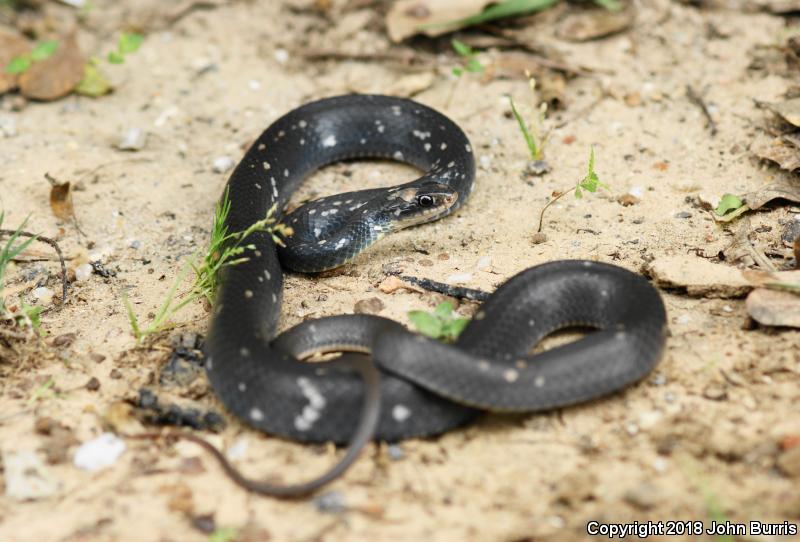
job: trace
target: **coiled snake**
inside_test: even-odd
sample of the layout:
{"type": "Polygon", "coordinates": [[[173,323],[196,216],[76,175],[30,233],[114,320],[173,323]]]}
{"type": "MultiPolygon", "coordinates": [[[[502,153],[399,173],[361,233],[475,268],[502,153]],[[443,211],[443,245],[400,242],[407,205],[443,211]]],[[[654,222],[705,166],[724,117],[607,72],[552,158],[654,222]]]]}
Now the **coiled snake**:
{"type": "Polygon", "coordinates": [[[463,206],[472,188],[475,171],[473,151],[464,132],[444,115],[411,100],[375,95],[348,95],[311,102],[279,118],[255,141],[229,179],[227,187],[232,209],[226,222],[230,231],[241,231],[264,217],[273,204],[282,209],[303,179],[322,166],[348,158],[383,158],[409,163],[425,173],[418,179],[398,186],[349,192],[316,200],[279,218],[295,232],[279,250],[268,232],[256,232],[247,239],[255,248],[247,253],[247,261],[227,268],[217,295],[207,349],[206,369],[213,388],[228,409],[248,424],[269,433],[305,442],[350,442],[350,450],[330,472],[305,484],[282,486],[246,480],[226,464],[226,468],[246,488],[270,495],[297,496],[309,493],[342,473],[370,438],[392,441],[413,437],[435,435],[471,421],[481,411],[527,412],[566,406],[612,393],[642,378],[656,365],[665,344],[666,319],[659,293],[642,277],[616,266],[589,261],[557,261],[526,269],[504,283],[480,309],[452,346],[407,331],[401,324],[377,316],[343,315],[304,322],[275,338],[282,297],[283,267],[304,273],[339,267],[391,231],[441,218],[463,206]],[[527,352],[547,334],[575,324],[599,329],[575,342],[534,355],[527,352]],[[310,354],[336,351],[356,352],[326,363],[299,362],[310,354]]]}

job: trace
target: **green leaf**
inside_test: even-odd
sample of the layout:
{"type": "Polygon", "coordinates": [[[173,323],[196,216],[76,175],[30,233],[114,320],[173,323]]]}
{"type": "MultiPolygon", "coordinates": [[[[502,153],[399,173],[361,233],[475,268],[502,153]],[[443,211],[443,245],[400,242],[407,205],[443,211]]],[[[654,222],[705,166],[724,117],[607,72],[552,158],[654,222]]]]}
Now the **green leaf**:
{"type": "Polygon", "coordinates": [[[209,542],[233,542],[236,538],[238,534],[237,528],[229,527],[218,527],[214,532],[209,535],[209,542]]]}
{"type": "Polygon", "coordinates": [[[20,74],[26,71],[32,64],[30,58],[27,56],[19,56],[12,59],[5,68],[5,72],[11,74],[20,74]]]}
{"type": "Polygon", "coordinates": [[[95,65],[94,63],[90,62],[84,66],[84,77],[77,86],[75,90],[78,94],[93,97],[98,97],[111,92],[112,86],[106,78],[95,65]]]}
{"type": "Polygon", "coordinates": [[[40,61],[45,59],[53,55],[57,50],[59,46],[59,42],[55,40],[49,40],[38,43],[31,53],[32,60],[36,61],[40,61]]]}
{"type": "Polygon", "coordinates": [[[502,18],[510,17],[529,13],[546,9],[556,4],[560,0],[505,0],[507,1],[492,5],[477,14],[460,19],[441,23],[435,23],[421,26],[420,29],[448,26],[454,26],[463,27],[476,25],[502,18]]]}
{"type": "Polygon", "coordinates": [[[448,322],[443,331],[444,335],[450,339],[453,340],[457,339],[458,337],[469,322],[469,320],[464,318],[456,318],[448,322]]]}
{"type": "Polygon", "coordinates": [[[727,193],[722,196],[719,204],[715,210],[715,212],[718,216],[722,216],[726,214],[731,211],[735,210],[743,206],[744,202],[737,196],[732,194],[727,193]]]}
{"type": "Polygon", "coordinates": [[[524,120],[517,110],[514,103],[513,99],[509,94],[509,100],[512,110],[512,112],[517,122],[525,140],[532,159],[536,160],[538,155],[538,151],[536,143],[524,120]]]}
{"type": "Polygon", "coordinates": [[[424,311],[415,310],[408,313],[409,318],[412,323],[420,333],[431,338],[437,339],[442,336],[442,321],[434,315],[424,311]]]}
{"type": "Polygon", "coordinates": [[[482,72],[484,68],[482,64],[475,58],[470,58],[466,65],[466,71],[473,73],[477,73],[482,72]]]}
{"type": "Polygon", "coordinates": [[[452,69],[452,73],[457,77],[459,77],[463,74],[463,70],[460,68],[456,67],[452,69]]]}
{"type": "Polygon", "coordinates": [[[144,37],[143,35],[136,33],[128,33],[126,32],[121,34],[118,43],[118,50],[121,55],[124,55],[136,52],[140,47],[143,41],[144,37]]]}
{"type": "Polygon", "coordinates": [[[617,0],[594,0],[594,3],[610,11],[620,11],[623,7],[621,3],[617,0]]]}
{"type": "Polygon", "coordinates": [[[581,199],[583,196],[580,187],[580,185],[579,185],[575,187],[575,190],[574,195],[576,199],[581,199]]]}
{"type": "Polygon", "coordinates": [[[436,306],[434,313],[437,317],[444,319],[446,318],[450,318],[453,312],[454,308],[450,301],[444,301],[436,306]]]}
{"type": "Polygon", "coordinates": [[[124,63],[124,55],[114,51],[113,51],[108,54],[107,60],[111,63],[114,64],[120,64],[124,63]]]}
{"type": "Polygon", "coordinates": [[[465,43],[457,39],[453,38],[451,41],[451,45],[457,54],[463,57],[468,57],[474,55],[475,53],[473,49],[465,43]]]}

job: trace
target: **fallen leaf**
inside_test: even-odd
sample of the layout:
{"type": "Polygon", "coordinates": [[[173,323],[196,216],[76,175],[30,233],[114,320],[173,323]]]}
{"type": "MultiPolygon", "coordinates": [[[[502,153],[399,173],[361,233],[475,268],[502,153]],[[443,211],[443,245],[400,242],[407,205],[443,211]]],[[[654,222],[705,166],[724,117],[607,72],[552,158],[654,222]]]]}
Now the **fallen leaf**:
{"type": "Polygon", "coordinates": [[[759,288],[752,291],[746,299],[746,308],[749,315],[760,324],[768,326],[800,327],[800,295],[784,291],[779,291],[763,288],[759,288]]]}
{"type": "Polygon", "coordinates": [[[776,199],[784,199],[796,203],[800,203],[800,184],[796,184],[787,182],[780,182],[771,184],[746,194],[742,198],[750,209],[757,209],[769,202],[776,199]]]}
{"type": "Polygon", "coordinates": [[[635,19],[635,11],[631,3],[624,9],[617,11],[611,11],[607,9],[597,7],[579,10],[566,15],[556,28],[556,34],[559,38],[569,41],[580,42],[603,38],[626,30],[632,25],[635,19]]]}
{"type": "Polygon", "coordinates": [[[429,36],[438,36],[460,28],[460,25],[441,25],[466,18],[480,12],[493,1],[491,0],[463,0],[456,2],[449,0],[401,0],[394,2],[386,17],[386,24],[390,39],[395,42],[399,42],[406,38],[421,32],[429,36]]]}
{"type": "Polygon", "coordinates": [[[728,265],[715,263],[702,258],[689,256],[665,256],[654,260],[648,264],[646,270],[659,286],[666,288],[678,288],[686,291],[688,295],[696,297],[731,298],[743,297],[754,288],[776,283],[800,283],[800,271],[785,271],[769,273],[751,270],[742,270],[728,265]]]}
{"type": "Polygon", "coordinates": [[[83,77],[85,62],[80,52],[75,35],[73,33],[63,41],[53,55],[41,61],[33,63],[19,78],[20,93],[27,98],[45,101],[55,100],[69,94],[76,87],[83,77]]]}
{"type": "Polygon", "coordinates": [[[56,217],[62,220],[68,220],[73,217],[74,211],[71,194],[71,187],[70,182],[60,183],[51,179],[50,202],[51,210],[56,217]]]}
{"type": "Polygon", "coordinates": [[[393,82],[388,89],[388,94],[396,96],[407,97],[412,97],[431,87],[435,78],[433,72],[420,72],[422,73],[413,74],[401,77],[393,82]]]}
{"type": "Polygon", "coordinates": [[[759,105],[771,111],[779,116],[787,122],[797,127],[800,127],[800,98],[792,98],[778,103],[758,102],[759,105]]]}
{"type": "Polygon", "coordinates": [[[30,51],[30,45],[25,38],[15,33],[9,32],[4,30],[0,30],[0,95],[16,87],[19,75],[15,74],[7,73],[6,68],[13,59],[30,51]]]}

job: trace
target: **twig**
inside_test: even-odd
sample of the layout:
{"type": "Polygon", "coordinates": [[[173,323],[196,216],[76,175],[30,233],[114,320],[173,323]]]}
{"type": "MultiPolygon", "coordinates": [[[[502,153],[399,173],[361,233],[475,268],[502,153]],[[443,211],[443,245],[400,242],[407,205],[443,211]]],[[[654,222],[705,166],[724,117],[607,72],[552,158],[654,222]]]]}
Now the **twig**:
{"type": "Polygon", "coordinates": [[[423,289],[459,299],[465,299],[483,302],[490,297],[491,293],[476,289],[455,286],[425,278],[420,278],[396,274],[392,273],[400,279],[423,289]]]}
{"type": "Polygon", "coordinates": [[[7,235],[18,235],[34,239],[49,245],[55,250],[58,255],[62,273],[62,304],[66,303],[68,286],[65,259],[61,250],[57,242],[53,239],[24,231],[0,229],[0,237],[7,235]]]}
{"type": "Polygon", "coordinates": [[[695,91],[691,85],[687,85],[686,90],[688,99],[700,109],[707,121],[707,126],[710,130],[710,134],[713,138],[717,132],[717,125],[710,113],[706,104],[701,95],[695,91]]]}

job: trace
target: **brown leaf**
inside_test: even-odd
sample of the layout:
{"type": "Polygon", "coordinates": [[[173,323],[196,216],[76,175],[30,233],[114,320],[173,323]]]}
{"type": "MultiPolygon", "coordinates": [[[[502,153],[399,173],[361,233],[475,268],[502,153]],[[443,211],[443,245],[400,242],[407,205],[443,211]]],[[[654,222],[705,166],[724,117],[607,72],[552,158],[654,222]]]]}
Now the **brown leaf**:
{"type": "Polygon", "coordinates": [[[763,288],[759,288],[752,291],[747,297],[746,306],[748,314],[760,324],[768,326],[777,326],[800,327],[800,295],[783,291],[779,291],[763,288]]]}
{"type": "Polygon", "coordinates": [[[13,58],[29,52],[30,48],[28,41],[18,34],[0,29],[0,95],[18,86],[17,85],[18,75],[6,73],[5,69],[13,58]]]}
{"type": "Polygon", "coordinates": [[[406,38],[419,33],[423,33],[429,36],[438,36],[460,28],[460,25],[449,25],[420,28],[427,25],[441,25],[480,13],[488,5],[495,2],[491,0],[460,0],[456,2],[449,0],[397,0],[393,4],[386,17],[387,30],[392,41],[399,42],[406,38]]]}
{"type": "Polygon", "coordinates": [[[788,171],[792,171],[800,169],[800,150],[792,144],[781,138],[776,138],[770,139],[763,136],[753,144],[753,151],[755,155],[762,159],[776,163],[781,168],[788,171]]]}
{"type": "Polygon", "coordinates": [[[58,99],[70,93],[83,78],[85,61],[81,54],[74,34],[61,41],[57,51],[51,57],[35,63],[19,77],[19,86],[22,95],[31,99],[47,101],[58,99]]]}
{"type": "Polygon", "coordinates": [[[758,102],[759,105],[771,111],[779,116],[789,123],[797,127],[800,127],[800,98],[793,98],[777,103],[758,102]]]}
{"type": "Polygon", "coordinates": [[[784,199],[796,203],[800,203],[800,185],[785,183],[774,183],[757,190],[745,194],[742,198],[747,204],[750,209],[757,209],[769,202],[775,199],[784,199]]]}
{"type": "Polygon", "coordinates": [[[629,28],[635,20],[635,9],[630,5],[621,11],[612,11],[597,7],[578,11],[567,15],[557,26],[556,34],[559,38],[576,42],[587,41],[606,37],[623,31],[629,28]]]}
{"type": "Polygon", "coordinates": [[[58,218],[65,221],[71,219],[74,213],[70,187],[70,182],[60,183],[51,181],[50,202],[51,209],[54,215],[58,218]]]}

